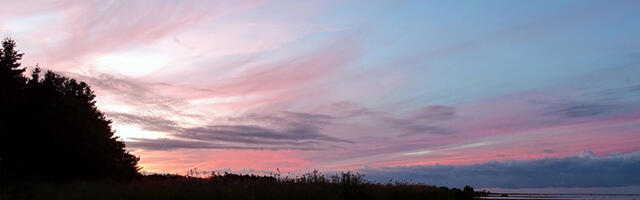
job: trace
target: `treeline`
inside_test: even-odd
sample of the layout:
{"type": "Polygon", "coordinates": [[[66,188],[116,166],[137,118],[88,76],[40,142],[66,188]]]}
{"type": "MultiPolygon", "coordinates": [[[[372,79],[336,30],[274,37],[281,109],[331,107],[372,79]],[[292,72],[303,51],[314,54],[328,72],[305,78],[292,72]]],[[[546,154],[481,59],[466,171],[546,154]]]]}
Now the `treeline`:
{"type": "Polygon", "coordinates": [[[208,177],[199,177],[175,175],[147,175],[135,181],[124,183],[94,182],[78,182],[71,184],[43,184],[31,185],[22,189],[8,189],[4,195],[0,189],[0,198],[5,197],[9,199],[25,199],[26,195],[34,199],[97,199],[111,200],[116,199],[148,199],[152,200],[175,199],[206,199],[271,200],[296,199],[314,200],[369,199],[373,200],[398,199],[413,199],[417,200],[434,199],[450,200],[457,199],[477,199],[485,196],[489,193],[482,191],[475,191],[472,187],[468,186],[463,189],[397,182],[393,183],[375,183],[366,181],[363,175],[355,173],[345,172],[330,176],[314,171],[294,178],[282,177],[275,175],[264,176],[228,174],[212,174],[208,177]]]}
{"type": "Polygon", "coordinates": [[[95,96],[88,84],[68,78],[50,71],[42,72],[37,66],[28,77],[20,62],[23,54],[16,50],[16,43],[11,39],[3,39],[0,55],[0,180],[15,180],[58,181],[107,179],[128,180],[139,176],[137,163],[139,159],[125,150],[125,144],[114,136],[110,123],[95,105],[95,96]]]}

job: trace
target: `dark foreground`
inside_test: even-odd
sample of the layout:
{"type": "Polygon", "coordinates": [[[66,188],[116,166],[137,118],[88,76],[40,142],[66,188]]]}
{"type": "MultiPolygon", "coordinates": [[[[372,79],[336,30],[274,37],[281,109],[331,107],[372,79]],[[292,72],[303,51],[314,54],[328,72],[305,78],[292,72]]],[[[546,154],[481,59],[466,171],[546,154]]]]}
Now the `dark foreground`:
{"type": "Polygon", "coordinates": [[[463,191],[459,189],[416,184],[396,183],[373,183],[364,181],[362,175],[347,173],[328,177],[317,173],[309,173],[300,177],[294,178],[277,178],[272,176],[234,175],[230,174],[220,175],[215,175],[205,178],[171,175],[152,175],[144,176],[136,180],[125,182],[103,181],[75,181],[63,183],[39,182],[4,182],[0,191],[0,199],[45,199],[49,200],[60,199],[94,199],[98,200],[137,199],[151,199],[155,200],[168,199],[297,199],[440,199],[472,199],[487,194],[483,192],[474,192],[471,187],[466,187],[463,191]]]}

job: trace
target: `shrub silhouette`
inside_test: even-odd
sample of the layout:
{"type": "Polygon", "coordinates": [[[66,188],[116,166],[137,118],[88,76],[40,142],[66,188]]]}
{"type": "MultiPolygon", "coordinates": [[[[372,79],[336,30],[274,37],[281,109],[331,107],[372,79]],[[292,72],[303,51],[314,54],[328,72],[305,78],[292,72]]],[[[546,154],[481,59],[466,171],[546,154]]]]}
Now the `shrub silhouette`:
{"type": "Polygon", "coordinates": [[[94,93],[86,83],[77,81],[49,71],[42,73],[38,67],[32,73],[30,78],[26,78],[23,74],[25,70],[20,68],[20,60],[23,55],[15,50],[15,41],[6,38],[2,43],[3,48],[0,57],[0,132],[0,178],[27,180],[44,180],[59,181],[83,179],[114,179],[118,180],[129,179],[139,176],[137,164],[139,159],[126,151],[124,143],[114,136],[110,126],[110,122],[95,106],[94,93]]]}

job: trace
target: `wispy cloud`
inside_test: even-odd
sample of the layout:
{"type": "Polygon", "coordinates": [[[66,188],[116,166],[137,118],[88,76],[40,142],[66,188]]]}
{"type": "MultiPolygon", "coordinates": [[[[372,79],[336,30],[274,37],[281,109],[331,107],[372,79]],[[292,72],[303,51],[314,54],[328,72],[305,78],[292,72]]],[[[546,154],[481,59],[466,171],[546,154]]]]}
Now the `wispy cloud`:
{"type": "Polygon", "coordinates": [[[184,1],[179,4],[171,1],[129,1],[125,2],[117,1],[77,1],[66,4],[53,2],[47,7],[49,11],[56,12],[61,19],[62,25],[56,23],[45,25],[61,34],[56,43],[50,45],[60,46],[54,51],[50,51],[50,59],[61,61],[75,60],[80,59],[87,55],[106,53],[149,44],[182,32],[196,25],[200,22],[219,18],[243,10],[257,6],[259,2],[242,1],[232,4],[223,4],[219,2],[204,2],[203,1],[184,1]]]}

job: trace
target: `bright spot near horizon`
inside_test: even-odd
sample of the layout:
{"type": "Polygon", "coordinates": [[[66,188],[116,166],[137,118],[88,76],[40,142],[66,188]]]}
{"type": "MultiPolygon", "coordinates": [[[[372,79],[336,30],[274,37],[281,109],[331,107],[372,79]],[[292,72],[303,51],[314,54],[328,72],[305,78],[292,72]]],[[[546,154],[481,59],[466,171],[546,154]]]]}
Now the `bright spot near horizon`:
{"type": "Polygon", "coordinates": [[[154,131],[143,130],[142,128],[132,125],[113,125],[112,129],[113,128],[115,132],[115,135],[121,138],[122,140],[127,141],[132,141],[137,138],[151,139],[155,139],[162,138],[166,137],[167,135],[168,134],[154,131]]]}

